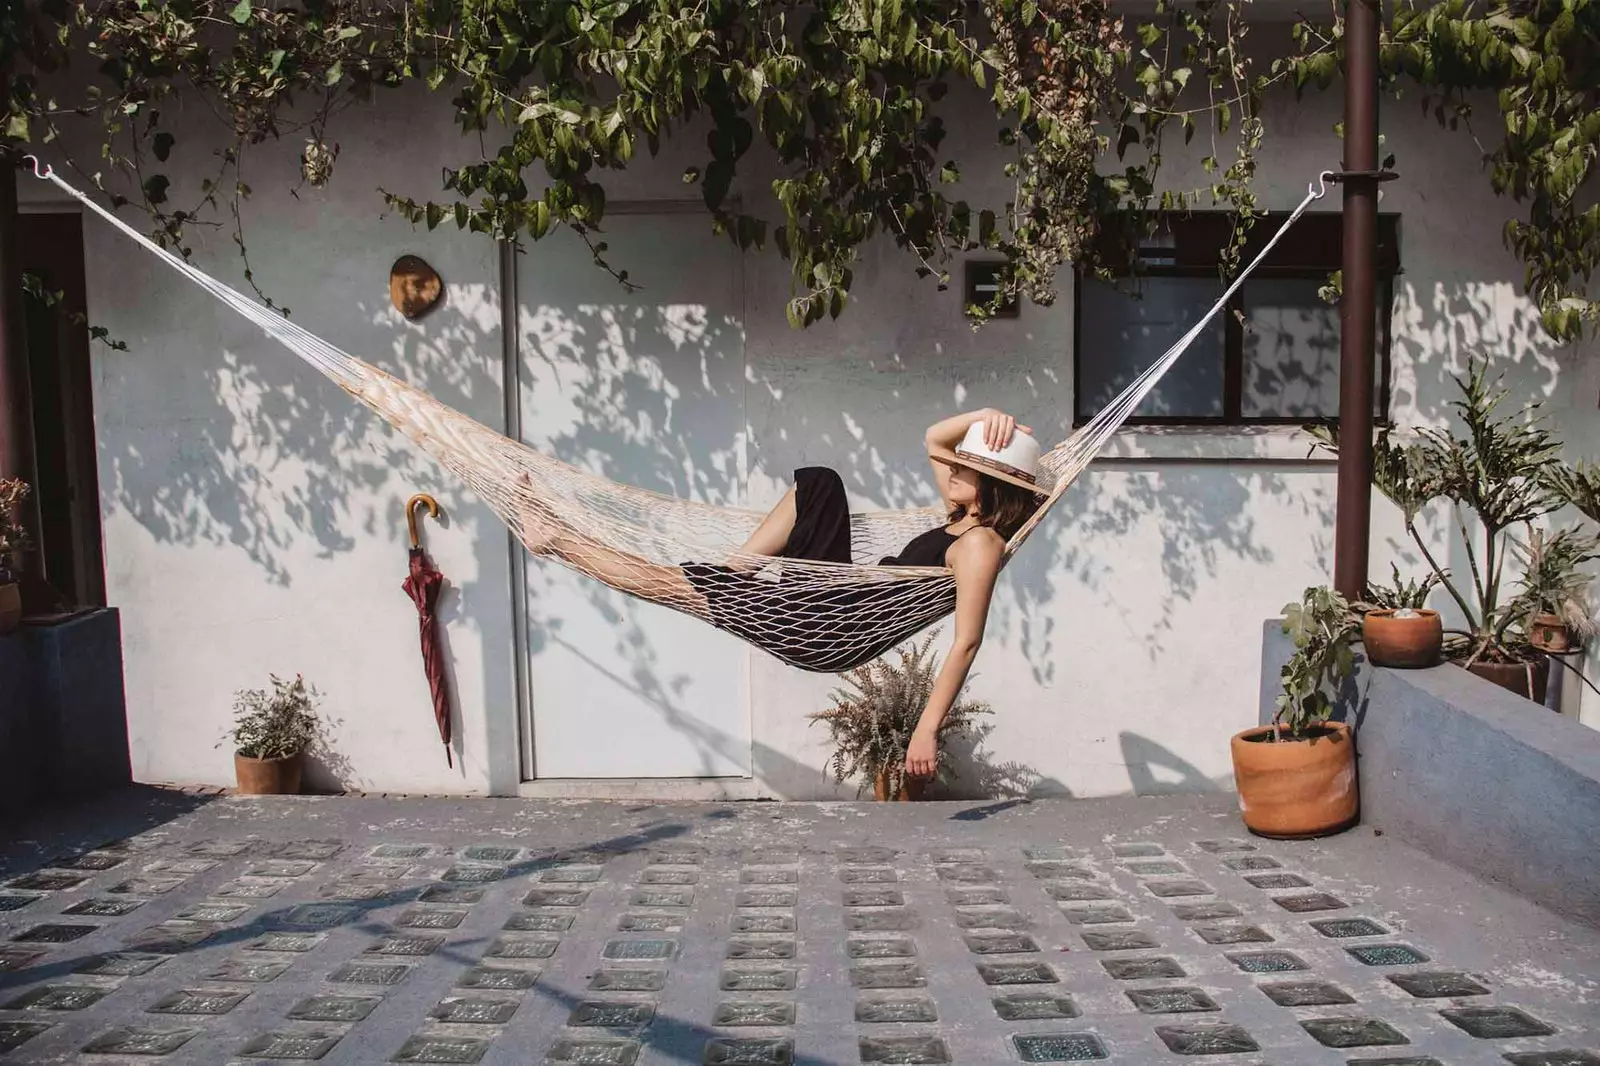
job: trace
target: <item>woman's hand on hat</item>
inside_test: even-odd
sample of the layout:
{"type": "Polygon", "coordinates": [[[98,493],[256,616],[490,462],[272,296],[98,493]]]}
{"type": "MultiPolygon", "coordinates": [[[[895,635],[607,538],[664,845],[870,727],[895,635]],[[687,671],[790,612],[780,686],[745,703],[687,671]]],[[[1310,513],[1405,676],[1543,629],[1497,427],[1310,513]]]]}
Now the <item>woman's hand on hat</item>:
{"type": "Polygon", "coordinates": [[[984,415],[984,434],[986,446],[993,451],[999,451],[1009,446],[1015,431],[1019,429],[1031,435],[1031,429],[1026,426],[1018,425],[1014,417],[997,409],[988,409],[984,415]]]}

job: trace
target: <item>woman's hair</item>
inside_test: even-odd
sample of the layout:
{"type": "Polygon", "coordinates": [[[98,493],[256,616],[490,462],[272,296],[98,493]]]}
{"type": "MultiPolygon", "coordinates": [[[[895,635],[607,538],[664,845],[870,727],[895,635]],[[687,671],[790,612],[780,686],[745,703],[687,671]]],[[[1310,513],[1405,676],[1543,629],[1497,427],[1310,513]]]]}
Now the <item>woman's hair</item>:
{"type": "MultiPolygon", "coordinates": [[[[980,524],[993,528],[1003,538],[1009,540],[1033,514],[1041,504],[1040,493],[990,476],[979,471],[977,503],[980,524]]],[[[952,524],[966,517],[966,506],[956,506],[950,513],[949,520],[952,524]]]]}

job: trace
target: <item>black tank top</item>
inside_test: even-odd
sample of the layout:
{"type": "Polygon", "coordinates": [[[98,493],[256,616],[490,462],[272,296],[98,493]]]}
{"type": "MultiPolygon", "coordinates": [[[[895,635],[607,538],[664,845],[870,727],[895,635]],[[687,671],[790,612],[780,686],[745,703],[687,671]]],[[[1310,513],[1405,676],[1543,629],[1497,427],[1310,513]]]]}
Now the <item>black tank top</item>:
{"type": "Polygon", "coordinates": [[[939,527],[921,534],[909,542],[899,555],[884,557],[879,563],[883,566],[945,567],[945,553],[961,534],[952,534],[946,527],[939,527]]]}

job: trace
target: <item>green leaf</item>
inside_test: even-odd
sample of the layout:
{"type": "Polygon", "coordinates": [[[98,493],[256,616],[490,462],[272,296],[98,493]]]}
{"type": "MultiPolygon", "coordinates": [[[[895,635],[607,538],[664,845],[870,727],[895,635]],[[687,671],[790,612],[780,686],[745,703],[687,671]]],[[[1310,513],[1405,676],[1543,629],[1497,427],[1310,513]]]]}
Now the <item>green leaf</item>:
{"type": "Polygon", "coordinates": [[[426,207],[425,215],[426,225],[429,230],[435,229],[444,218],[446,213],[445,208],[441,205],[430,202],[426,207]]]}
{"type": "Polygon", "coordinates": [[[324,78],[325,85],[332,86],[338,83],[341,79],[343,75],[342,66],[342,62],[336,60],[328,69],[324,78]]]}
{"type": "Polygon", "coordinates": [[[230,13],[231,17],[235,23],[242,25],[249,21],[252,13],[252,8],[250,0],[241,0],[232,8],[230,13]]]}
{"type": "Polygon", "coordinates": [[[345,26],[339,30],[336,39],[340,41],[348,40],[359,36],[361,31],[358,27],[352,26],[345,26]]]}

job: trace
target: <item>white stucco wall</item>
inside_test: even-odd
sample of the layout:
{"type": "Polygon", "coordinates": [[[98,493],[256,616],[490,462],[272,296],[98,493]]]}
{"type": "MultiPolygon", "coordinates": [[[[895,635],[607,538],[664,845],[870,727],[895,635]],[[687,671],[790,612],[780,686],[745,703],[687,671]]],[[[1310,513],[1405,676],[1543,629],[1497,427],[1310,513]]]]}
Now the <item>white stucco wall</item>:
{"type": "MultiPolygon", "coordinates": [[[[133,350],[97,353],[96,397],[110,600],[123,610],[135,774],[141,779],[230,783],[228,751],[216,747],[233,689],[299,670],[326,691],[338,761],[322,777],[373,791],[515,791],[519,742],[508,544],[503,529],[483,505],[341,393],[92,221],[86,226],[91,314],[133,350]],[[402,502],[414,491],[433,491],[451,519],[428,529],[429,550],[456,587],[444,613],[458,694],[457,767],[444,765],[415,654],[415,618],[398,588],[405,562],[402,502]]],[[[1255,722],[1262,621],[1331,569],[1335,473],[1292,430],[1124,432],[1003,576],[971,691],[997,710],[964,790],[1093,795],[1227,787],[1227,736],[1255,722]]],[[[719,290],[718,358],[742,360],[737,391],[687,333],[673,346],[634,344],[600,281],[565,294],[535,280],[596,269],[569,234],[536,245],[518,297],[528,437],[623,481],[758,507],[775,501],[795,465],[836,464],[861,507],[933,503],[920,445],[923,426],[949,411],[993,404],[1012,410],[1051,442],[1071,429],[1071,300],[1066,277],[1059,302],[971,331],[956,296],[915,280],[908,257],[884,245],[865,249],[847,315],[797,334],[784,321],[788,266],[772,254],[746,257],[732,286],[704,261],[618,265],[706,278],[719,290]]],[[[257,279],[301,323],[491,425],[504,426],[497,252],[485,239],[384,219],[375,186],[427,196],[441,167],[465,150],[440,101],[416,108],[383,96],[376,107],[343,115],[335,182],[291,200],[292,152],[258,153],[246,219],[257,279]],[[424,255],[446,279],[446,305],[421,323],[407,324],[387,303],[388,264],[404,251],[424,255]]],[[[1593,344],[1558,349],[1543,338],[1499,234],[1508,206],[1492,196],[1469,139],[1442,133],[1410,107],[1386,104],[1383,127],[1404,179],[1385,187],[1383,209],[1403,216],[1394,328],[1392,415],[1403,424],[1439,423],[1468,355],[1493,354],[1516,401],[1544,400],[1573,456],[1600,454],[1600,364],[1593,344]]],[[[820,774],[827,750],[804,716],[823,707],[835,678],[803,674],[729,643],[668,640],[651,610],[533,566],[538,633],[547,638],[580,616],[614,621],[612,646],[593,649],[606,669],[536,654],[533,715],[565,745],[627,746],[630,732],[700,751],[708,774],[747,764],[754,779],[738,793],[806,797],[838,794],[820,774]],[[694,698],[742,700],[734,714],[712,729],[695,720],[694,698]]],[[[1335,94],[1276,104],[1257,185],[1268,208],[1292,207],[1316,171],[1337,165],[1335,94]]],[[[698,153],[693,135],[612,185],[611,201],[682,198],[678,174],[698,153]]],[[[1002,196],[997,159],[977,166],[985,123],[953,124],[950,154],[965,161],[965,182],[1002,196]]],[[[1383,500],[1375,505],[1373,575],[1420,565],[1383,500]]],[[[238,285],[241,269],[226,232],[196,241],[200,264],[238,285]]],[[[1172,145],[1166,174],[1175,187],[1199,182],[1199,145],[1186,155],[1172,145]]],[[[1568,712],[1600,719],[1600,698],[1570,692],[1568,712]]],[[[1447,525],[1435,521],[1435,544],[1465,570],[1447,525]]],[[[627,759],[597,760],[598,774],[626,773],[627,759]]],[[[758,166],[742,180],[747,197],[765,186],[758,166]]]]}

